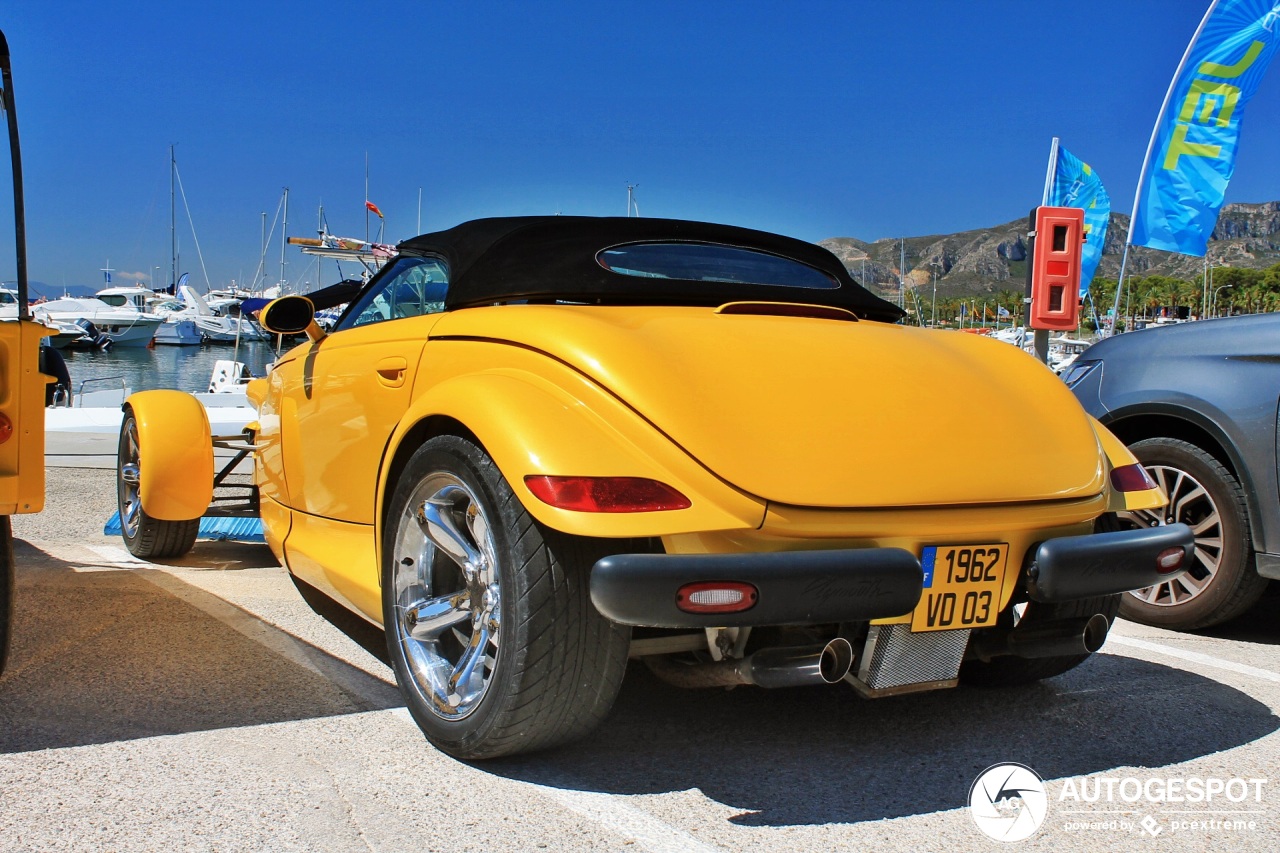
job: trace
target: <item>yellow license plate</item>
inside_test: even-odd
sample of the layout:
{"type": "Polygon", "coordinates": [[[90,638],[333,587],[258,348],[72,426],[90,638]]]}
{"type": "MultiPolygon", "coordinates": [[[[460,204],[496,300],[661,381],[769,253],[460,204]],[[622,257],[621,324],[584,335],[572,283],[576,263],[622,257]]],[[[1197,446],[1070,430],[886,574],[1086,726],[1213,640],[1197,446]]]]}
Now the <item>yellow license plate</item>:
{"type": "Polygon", "coordinates": [[[911,631],[920,632],[983,627],[996,625],[1009,548],[1008,544],[986,544],[927,547],[923,550],[921,562],[924,573],[922,596],[912,615],[911,631]]]}

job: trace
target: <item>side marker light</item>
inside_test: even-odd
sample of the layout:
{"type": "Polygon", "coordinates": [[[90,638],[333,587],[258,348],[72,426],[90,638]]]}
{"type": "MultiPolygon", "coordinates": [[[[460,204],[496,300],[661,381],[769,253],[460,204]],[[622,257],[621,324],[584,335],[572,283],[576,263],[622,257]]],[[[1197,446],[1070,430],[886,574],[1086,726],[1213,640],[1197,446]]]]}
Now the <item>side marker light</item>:
{"type": "Polygon", "coordinates": [[[1172,573],[1182,567],[1185,557],[1185,552],[1183,548],[1179,547],[1174,547],[1163,550],[1157,557],[1157,571],[1162,574],[1172,573]]]}

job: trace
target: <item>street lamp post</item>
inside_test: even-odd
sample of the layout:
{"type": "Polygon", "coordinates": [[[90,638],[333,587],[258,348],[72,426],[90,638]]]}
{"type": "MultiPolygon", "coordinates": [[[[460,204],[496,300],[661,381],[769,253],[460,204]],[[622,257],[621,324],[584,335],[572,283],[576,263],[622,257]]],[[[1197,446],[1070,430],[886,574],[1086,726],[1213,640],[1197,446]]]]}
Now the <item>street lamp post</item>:
{"type": "Polygon", "coordinates": [[[931,315],[931,327],[936,326],[937,269],[941,264],[937,259],[931,260],[930,264],[933,269],[933,289],[931,315]]]}
{"type": "Polygon", "coordinates": [[[1213,298],[1210,306],[1211,316],[1216,316],[1216,307],[1219,291],[1232,287],[1232,284],[1227,284],[1215,288],[1213,292],[1213,298]]]}

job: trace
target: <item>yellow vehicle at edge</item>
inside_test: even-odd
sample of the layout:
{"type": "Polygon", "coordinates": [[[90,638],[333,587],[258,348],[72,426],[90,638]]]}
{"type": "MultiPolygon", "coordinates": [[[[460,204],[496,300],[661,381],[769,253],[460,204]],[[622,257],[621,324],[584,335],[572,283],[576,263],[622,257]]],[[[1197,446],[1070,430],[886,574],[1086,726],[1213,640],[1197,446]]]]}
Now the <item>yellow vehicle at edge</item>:
{"type": "Polygon", "coordinates": [[[13,177],[18,285],[18,315],[14,321],[0,322],[0,674],[4,670],[8,655],[15,589],[15,572],[10,514],[40,512],[44,501],[44,414],[46,377],[39,372],[41,338],[48,334],[46,328],[28,320],[25,232],[21,161],[8,43],[0,32],[0,85],[3,89],[3,107],[7,120],[13,177]]]}

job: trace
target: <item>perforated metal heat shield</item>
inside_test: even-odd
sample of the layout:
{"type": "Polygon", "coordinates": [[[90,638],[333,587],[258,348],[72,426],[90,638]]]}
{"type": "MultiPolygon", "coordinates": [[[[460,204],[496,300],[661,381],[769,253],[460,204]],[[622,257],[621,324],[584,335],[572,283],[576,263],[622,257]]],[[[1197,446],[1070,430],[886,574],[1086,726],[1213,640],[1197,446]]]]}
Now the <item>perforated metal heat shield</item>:
{"type": "Polygon", "coordinates": [[[914,685],[942,687],[938,682],[955,682],[970,635],[969,629],[912,633],[908,624],[871,627],[860,661],[856,681],[873,691],[889,690],[914,685]]]}

